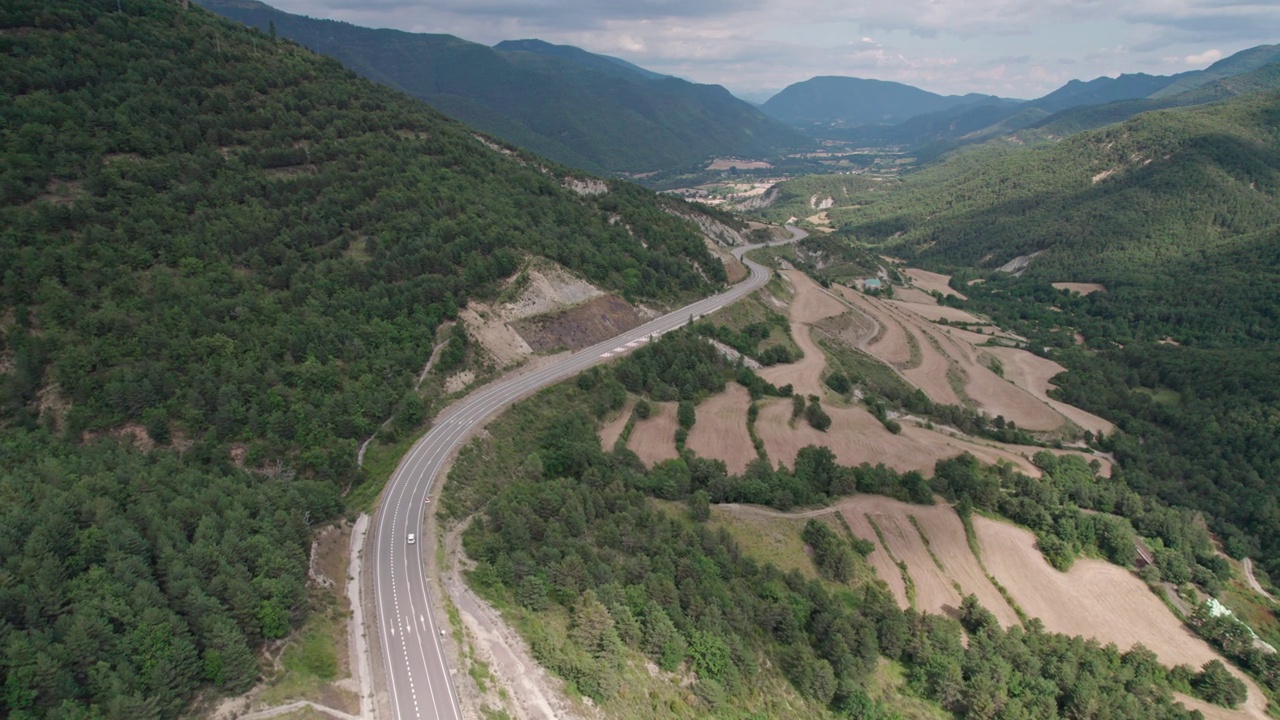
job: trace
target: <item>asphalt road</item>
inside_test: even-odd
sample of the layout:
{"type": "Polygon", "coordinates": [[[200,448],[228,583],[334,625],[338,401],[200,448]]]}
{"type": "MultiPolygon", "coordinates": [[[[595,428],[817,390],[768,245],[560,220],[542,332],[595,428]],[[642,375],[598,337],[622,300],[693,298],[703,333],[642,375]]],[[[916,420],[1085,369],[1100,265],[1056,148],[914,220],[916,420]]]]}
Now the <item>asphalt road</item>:
{"type": "MultiPolygon", "coordinates": [[[[708,314],[766,284],[770,275],[767,268],[745,259],[751,277],[722,293],[691,304],[616,337],[580,351],[537,370],[486,385],[439,413],[431,429],[411,448],[389,480],[382,497],[375,528],[373,575],[377,623],[386,674],[378,691],[389,693],[392,720],[431,718],[462,720],[457,697],[441,644],[441,628],[448,626],[445,615],[430,607],[423,553],[434,550],[434,543],[422,539],[423,499],[434,492],[440,472],[474,430],[522,397],[638,347],[654,337],[686,324],[691,317],[708,314]],[[407,544],[409,533],[419,538],[415,544],[407,544]]],[[[806,236],[804,231],[791,226],[792,242],[806,236]]],[[[734,249],[738,258],[760,244],[734,249]]]]}

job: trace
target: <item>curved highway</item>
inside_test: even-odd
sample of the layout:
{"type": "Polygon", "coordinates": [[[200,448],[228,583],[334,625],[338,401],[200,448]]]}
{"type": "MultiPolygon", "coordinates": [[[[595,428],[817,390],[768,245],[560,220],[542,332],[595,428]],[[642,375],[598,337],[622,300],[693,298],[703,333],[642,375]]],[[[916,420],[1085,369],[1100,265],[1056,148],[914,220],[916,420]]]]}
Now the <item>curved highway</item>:
{"type": "MultiPolygon", "coordinates": [[[[639,346],[656,336],[686,324],[691,316],[703,316],[763,286],[771,276],[766,268],[742,257],[744,253],[763,245],[749,245],[732,251],[750,270],[750,278],[726,291],[683,307],[614,338],[572,354],[542,368],[484,386],[439,413],[432,428],[406,453],[384,490],[375,526],[373,576],[377,622],[385,674],[383,681],[391,705],[391,720],[430,718],[462,720],[456,693],[441,643],[444,616],[430,607],[423,553],[433,551],[434,543],[422,538],[422,522],[425,499],[433,490],[441,470],[473,430],[520,398],[639,346]],[[410,533],[418,540],[409,544],[410,533]]],[[[789,225],[791,243],[806,236],[804,231],[789,225]]]]}

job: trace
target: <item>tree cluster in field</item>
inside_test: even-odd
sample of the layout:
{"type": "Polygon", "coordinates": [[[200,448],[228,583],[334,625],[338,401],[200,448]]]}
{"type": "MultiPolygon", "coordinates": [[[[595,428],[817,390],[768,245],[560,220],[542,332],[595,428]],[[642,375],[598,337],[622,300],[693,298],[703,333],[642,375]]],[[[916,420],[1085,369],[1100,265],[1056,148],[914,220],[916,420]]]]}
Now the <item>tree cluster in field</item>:
{"type": "Polygon", "coordinates": [[[735,380],[746,388],[754,399],[767,396],[786,397],[792,394],[791,385],[777,387],[766,381],[748,367],[730,361],[716,348],[697,333],[680,330],[663,335],[657,340],[638,349],[620,361],[610,373],[626,390],[646,396],[656,401],[688,401],[696,404],[706,397],[723,391],[728,380],[735,380]]]}
{"type": "MultiPolygon", "coordinates": [[[[625,297],[670,302],[708,292],[726,277],[693,224],[666,211],[674,201],[612,180],[605,195],[581,196],[561,186],[567,170],[477,139],[469,129],[291,44],[167,0],[18,2],[0,8],[6,128],[0,146],[0,451],[0,714],[10,718],[172,718],[184,711],[200,683],[238,692],[257,677],[256,650],[263,640],[283,637],[304,615],[309,527],[340,512],[340,494],[365,479],[355,463],[357,445],[395,415],[389,434],[420,428],[427,410],[413,383],[432,350],[436,328],[473,298],[493,293],[527,256],[544,256],[625,297]],[[162,447],[149,457],[110,446],[123,430],[162,447]]],[[[461,368],[469,353],[465,329],[455,324],[436,366],[441,373],[461,368]]]]}
{"type": "MultiPolygon", "coordinates": [[[[971,597],[966,600],[959,619],[901,610],[879,583],[836,589],[744,556],[725,530],[713,531],[701,522],[710,516],[709,503],[725,501],[723,489],[733,485],[722,463],[686,456],[645,469],[629,451],[603,452],[590,427],[574,420],[573,409],[587,402],[577,387],[564,384],[519,405],[491,428],[491,438],[464,449],[446,487],[446,503],[456,515],[479,510],[463,540],[476,564],[470,581],[493,601],[544,617],[567,617],[567,628],[536,620],[522,625],[538,661],[605,706],[619,694],[623,666],[646,659],[664,670],[691,674],[701,711],[710,716],[741,714],[749,687],[765,662],[781,671],[799,694],[844,716],[889,718],[892,710],[870,700],[866,683],[881,657],[904,663],[910,689],[960,716],[1001,718],[1114,717],[1191,718],[1196,716],[1171,704],[1171,689],[1230,700],[1210,689],[1220,684],[1217,669],[1167,671],[1145,647],[1122,652],[1113,647],[1045,632],[1038,621],[1006,631],[971,597]],[[649,497],[688,501],[691,518],[656,507],[649,497]],[[520,455],[541,457],[536,475],[511,468],[520,455]]],[[[881,487],[897,474],[884,470],[840,468],[827,448],[802,449],[793,475],[834,494],[881,487]]],[[[849,572],[853,547],[828,526],[808,523],[803,534],[823,575],[837,582],[849,572]]],[[[763,491],[787,482],[783,470],[768,478],[757,461],[738,482],[755,473],[763,491]]],[[[924,499],[933,499],[925,479],[915,474],[924,499]]]]}
{"type": "Polygon", "coordinates": [[[726,326],[704,321],[694,324],[695,330],[700,334],[722,342],[746,356],[756,360],[762,365],[769,366],[794,362],[799,359],[786,344],[771,345],[763,350],[759,350],[759,344],[770,337],[772,330],[771,324],[764,322],[750,323],[738,331],[726,326]]]}
{"type": "Polygon", "coordinates": [[[854,569],[854,557],[852,553],[856,551],[864,557],[874,550],[874,544],[856,537],[851,541],[841,536],[824,523],[811,518],[806,524],[802,533],[802,538],[807,546],[812,550],[814,563],[822,577],[835,582],[846,583],[851,579],[854,569]]]}

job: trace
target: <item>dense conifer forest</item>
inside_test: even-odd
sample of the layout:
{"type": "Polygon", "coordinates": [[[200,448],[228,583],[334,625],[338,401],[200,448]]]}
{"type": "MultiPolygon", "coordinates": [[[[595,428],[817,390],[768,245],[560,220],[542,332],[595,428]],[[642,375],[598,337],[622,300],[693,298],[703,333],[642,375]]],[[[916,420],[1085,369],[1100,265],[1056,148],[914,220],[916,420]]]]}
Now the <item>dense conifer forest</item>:
{"type": "Polygon", "coordinates": [[[341,513],[344,493],[366,480],[354,461],[356,446],[392,414],[420,423],[422,399],[411,390],[440,325],[471,298],[488,294],[529,255],[545,256],[626,297],[662,304],[709,292],[725,275],[691,224],[670,214],[651,192],[612,182],[607,193],[584,197],[562,186],[568,170],[488,141],[401,94],[358,79],[331,60],[181,3],[152,0],[6,3],[0,9],[0,490],[0,718],[170,718],[179,715],[202,683],[223,691],[243,690],[258,677],[256,647],[290,632],[306,611],[305,583],[311,528],[341,513]]]}

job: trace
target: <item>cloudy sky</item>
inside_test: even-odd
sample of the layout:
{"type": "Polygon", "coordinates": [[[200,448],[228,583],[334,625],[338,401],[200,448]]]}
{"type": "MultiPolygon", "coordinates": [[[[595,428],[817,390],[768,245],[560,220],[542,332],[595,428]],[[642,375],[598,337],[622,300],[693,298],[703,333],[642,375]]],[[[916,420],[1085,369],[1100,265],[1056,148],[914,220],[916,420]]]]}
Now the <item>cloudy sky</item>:
{"type": "Polygon", "coordinates": [[[297,0],[265,0],[287,12],[418,32],[448,33],[489,45],[505,39],[536,38],[620,57],[647,68],[698,82],[722,84],[747,99],[762,100],[786,85],[818,75],[839,75],[900,81],[945,94],[981,92],[1020,98],[1038,97],[1074,78],[1087,79],[1124,72],[1167,74],[1201,68],[1240,49],[1280,41],[1280,4],[1275,0],[837,0],[297,0]]]}

